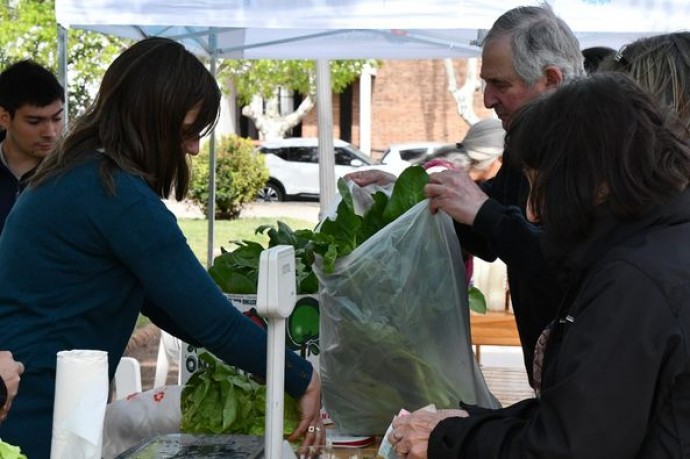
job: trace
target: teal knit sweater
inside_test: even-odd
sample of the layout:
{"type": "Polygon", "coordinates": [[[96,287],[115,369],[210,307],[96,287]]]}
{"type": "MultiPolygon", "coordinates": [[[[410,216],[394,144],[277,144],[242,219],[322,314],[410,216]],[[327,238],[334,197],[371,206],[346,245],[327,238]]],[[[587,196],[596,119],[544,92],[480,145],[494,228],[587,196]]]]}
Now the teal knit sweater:
{"type": "MultiPolygon", "coordinates": [[[[57,351],[73,349],[95,349],[107,351],[111,380],[139,315],[142,311],[157,325],[188,342],[203,346],[228,363],[263,377],[266,369],[266,334],[229,303],[191,251],[171,212],[141,178],[119,171],[115,175],[115,196],[106,193],[99,174],[100,154],[95,159],[41,185],[23,192],[9,216],[0,238],[0,349],[11,351],[26,367],[18,395],[7,419],[0,427],[1,440],[20,446],[31,459],[49,458],[57,351]]],[[[311,379],[312,369],[309,363],[286,351],[286,391],[296,398],[302,395],[311,379]]]]}

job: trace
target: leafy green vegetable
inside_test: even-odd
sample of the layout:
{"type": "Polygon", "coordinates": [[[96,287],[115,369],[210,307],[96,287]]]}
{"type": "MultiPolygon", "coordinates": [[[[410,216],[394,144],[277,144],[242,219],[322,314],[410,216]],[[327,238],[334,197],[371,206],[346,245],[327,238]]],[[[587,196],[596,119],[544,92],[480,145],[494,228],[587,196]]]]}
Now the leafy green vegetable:
{"type": "Polygon", "coordinates": [[[338,186],[342,199],[337,209],[337,214],[335,220],[327,219],[321,225],[318,232],[313,234],[313,252],[323,257],[323,269],[325,273],[333,273],[336,260],[347,255],[378,231],[396,219],[419,202],[425,199],[423,191],[424,186],[428,181],[428,173],[420,166],[412,166],[405,169],[397,179],[390,198],[384,192],[378,191],[373,196],[374,204],[361,216],[356,213],[351,194],[344,179],[339,179],[338,186]]]}
{"type": "Polygon", "coordinates": [[[476,287],[473,286],[468,289],[469,305],[470,309],[478,313],[485,314],[487,310],[487,306],[485,297],[483,293],[476,287]]]}
{"type": "Polygon", "coordinates": [[[28,459],[23,453],[22,455],[20,448],[1,441],[0,442],[0,458],[5,459],[28,459]]]}
{"type": "MultiPolygon", "coordinates": [[[[181,400],[181,409],[182,413],[181,430],[188,433],[199,433],[263,435],[265,431],[266,386],[259,384],[234,368],[223,363],[208,353],[201,353],[198,359],[205,364],[192,375],[182,391],[181,400]]],[[[299,414],[296,401],[285,393],[284,406],[284,433],[289,435],[299,424],[299,414]]]]}
{"type": "MultiPolygon", "coordinates": [[[[213,264],[208,271],[218,286],[226,293],[241,294],[257,294],[258,269],[261,252],[266,248],[257,242],[246,241],[231,241],[239,246],[230,253],[221,246],[221,255],[215,258],[213,264]]],[[[254,231],[258,233],[265,233],[269,236],[268,248],[280,245],[289,245],[294,246],[296,261],[297,294],[313,294],[318,292],[318,282],[311,268],[314,258],[313,253],[308,246],[313,236],[313,231],[305,229],[293,231],[285,222],[277,221],[277,229],[271,225],[261,225],[254,231]]]]}
{"type": "Polygon", "coordinates": [[[256,294],[256,290],[258,275],[258,270],[260,255],[264,248],[261,244],[251,241],[235,241],[240,246],[230,253],[221,247],[221,255],[215,258],[213,265],[208,270],[209,273],[219,287],[226,293],[245,294],[256,294]]]}

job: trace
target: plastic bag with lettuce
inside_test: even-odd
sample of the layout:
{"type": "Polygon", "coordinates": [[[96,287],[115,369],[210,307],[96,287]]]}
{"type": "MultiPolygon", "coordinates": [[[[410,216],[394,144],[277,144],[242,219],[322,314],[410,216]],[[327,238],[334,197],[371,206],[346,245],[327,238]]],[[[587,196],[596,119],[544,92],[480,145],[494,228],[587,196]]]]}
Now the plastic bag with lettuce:
{"type": "Polygon", "coordinates": [[[460,246],[450,217],[440,212],[432,216],[422,191],[429,175],[420,167],[409,167],[398,178],[390,198],[383,192],[373,193],[367,210],[359,216],[350,187],[342,179],[338,185],[342,197],[335,218],[324,220],[314,236],[315,251],[319,256],[313,267],[320,284],[321,318],[321,374],[325,408],[341,431],[352,434],[383,434],[393,415],[403,408],[414,410],[432,403],[439,408],[457,408],[460,401],[485,407],[499,407],[498,403],[489,391],[472,353],[469,331],[468,295],[460,246]]]}

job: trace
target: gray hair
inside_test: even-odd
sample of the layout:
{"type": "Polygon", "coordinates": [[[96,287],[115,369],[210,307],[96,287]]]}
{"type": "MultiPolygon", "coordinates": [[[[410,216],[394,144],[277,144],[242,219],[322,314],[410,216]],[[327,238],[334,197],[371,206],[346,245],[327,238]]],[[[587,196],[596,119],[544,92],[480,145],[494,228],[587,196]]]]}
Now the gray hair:
{"type": "Polygon", "coordinates": [[[502,15],[497,19],[484,39],[483,44],[496,40],[505,36],[510,36],[514,69],[520,78],[529,86],[533,86],[543,75],[543,70],[548,66],[555,66],[561,70],[565,82],[584,76],[583,58],[578,41],[572,31],[564,21],[556,15],[548,5],[541,6],[525,6],[513,8],[502,15]]]}

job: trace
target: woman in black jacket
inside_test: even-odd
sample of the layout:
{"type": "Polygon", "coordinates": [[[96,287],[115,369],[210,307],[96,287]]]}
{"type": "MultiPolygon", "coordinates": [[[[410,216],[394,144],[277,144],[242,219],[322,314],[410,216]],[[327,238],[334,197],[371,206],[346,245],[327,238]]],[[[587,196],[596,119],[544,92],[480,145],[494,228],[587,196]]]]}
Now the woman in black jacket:
{"type": "Polygon", "coordinates": [[[397,419],[389,439],[400,456],[442,458],[615,458],[688,457],[690,451],[690,307],[690,149],[683,129],[672,114],[658,107],[652,98],[626,75],[601,73],[566,85],[522,108],[507,131],[507,148],[531,182],[527,216],[543,225],[542,249],[568,287],[554,322],[543,332],[535,350],[534,377],[539,396],[499,410],[482,410],[467,406],[463,409],[432,414],[420,411],[397,419]]]}

